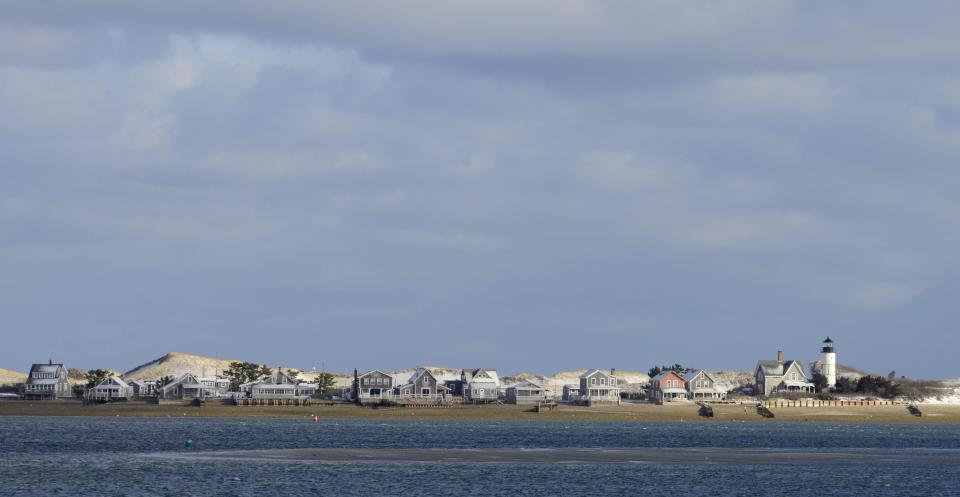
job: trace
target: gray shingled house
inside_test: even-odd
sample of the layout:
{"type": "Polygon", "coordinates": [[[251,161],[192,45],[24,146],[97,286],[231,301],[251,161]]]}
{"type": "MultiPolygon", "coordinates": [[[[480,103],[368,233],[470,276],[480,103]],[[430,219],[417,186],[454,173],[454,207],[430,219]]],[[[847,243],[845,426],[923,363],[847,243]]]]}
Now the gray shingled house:
{"type": "Polygon", "coordinates": [[[725,400],[727,393],[726,389],[704,370],[697,370],[684,375],[688,398],[695,401],[702,400],[725,400]]]}
{"type": "Polygon", "coordinates": [[[426,368],[420,367],[415,371],[406,384],[399,386],[395,388],[395,395],[402,398],[445,398],[450,389],[438,381],[437,377],[426,368]]]}
{"type": "Polygon", "coordinates": [[[363,374],[358,377],[359,398],[361,402],[365,400],[372,400],[385,399],[393,397],[393,392],[394,382],[393,377],[379,370],[372,370],[363,374]]]}
{"type": "Polygon", "coordinates": [[[618,385],[618,381],[612,369],[609,374],[597,369],[591,369],[579,377],[579,386],[580,400],[591,402],[620,402],[620,390],[618,385]]]}
{"type": "Polygon", "coordinates": [[[814,392],[815,386],[808,378],[802,363],[792,360],[784,362],[782,352],[778,350],[777,361],[763,360],[759,361],[755,371],[756,389],[758,397],[767,397],[775,393],[784,392],[814,392]]]}
{"type": "Polygon", "coordinates": [[[23,400],[51,400],[59,398],[68,398],[72,397],[71,387],[69,383],[67,371],[63,364],[55,363],[51,361],[45,364],[39,363],[32,365],[26,381],[20,388],[20,395],[23,400]]]}
{"type": "Polygon", "coordinates": [[[507,388],[505,392],[505,398],[507,403],[518,404],[536,404],[546,399],[546,392],[543,386],[535,384],[529,381],[525,380],[507,388]]]}

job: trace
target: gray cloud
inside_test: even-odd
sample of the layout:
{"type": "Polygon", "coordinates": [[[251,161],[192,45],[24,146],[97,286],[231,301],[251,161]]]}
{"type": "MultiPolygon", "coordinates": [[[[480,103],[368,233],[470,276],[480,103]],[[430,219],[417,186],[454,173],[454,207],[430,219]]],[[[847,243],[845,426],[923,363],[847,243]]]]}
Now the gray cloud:
{"type": "Polygon", "coordinates": [[[838,338],[845,364],[922,376],[953,376],[946,353],[956,341],[948,330],[957,263],[960,80],[954,70],[957,8],[951,4],[813,4],[805,2],[483,3],[286,3],[137,4],[105,2],[9,4],[0,27],[0,310],[17,343],[0,351],[3,366],[55,355],[79,366],[123,368],[170,349],[306,366],[393,368],[426,363],[489,364],[508,370],[611,366],[636,370],[672,360],[709,368],[746,368],[780,348],[801,359],[813,359],[821,334],[838,338]],[[944,345],[905,358],[901,341],[905,330],[918,342],[944,345]],[[122,365],[100,342],[120,340],[131,359],[122,365]],[[458,347],[449,344],[478,333],[496,346],[458,347]],[[357,354],[356,336],[387,346],[357,354]],[[41,332],[55,338],[43,344],[20,338],[41,332]],[[421,342],[435,336],[451,337],[429,347],[421,342]],[[598,346],[575,345],[585,335],[598,346]],[[677,333],[690,342],[677,349],[677,333]]]}

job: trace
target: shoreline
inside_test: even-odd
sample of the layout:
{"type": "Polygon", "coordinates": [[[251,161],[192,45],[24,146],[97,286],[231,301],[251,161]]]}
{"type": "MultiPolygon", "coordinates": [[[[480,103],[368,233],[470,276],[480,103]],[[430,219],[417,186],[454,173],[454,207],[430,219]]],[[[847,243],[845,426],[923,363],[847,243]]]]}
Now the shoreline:
{"type": "Polygon", "coordinates": [[[511,448],[453,449],[408,449],[388,448],[366,449],[336,448],[268,449],[213,451],[187,453],[181,452],[174,453],[166,452],[144,454],[148,457],[162,459],[210,460],[382,463],[526,464],[537,463],[643,464],[647,463],[670,464],[712,464],[719,463],[810,464],[869,464],[884,462],[960,463],[960,453],[954,452],[939,454],[912,454],[894,450],[861,451],[781,450],[768,450],[721,448],[651,448],[557,448],[535,449],[511,448]]]}
{"type": "Polygon", "coordinates": [[[69,401],[32,401],[10,400],[0,402],[0,416],[62,416],[216,418],[312,419],[314,415],[321,419],[400,419],[423,420],[458,420],[605,421],[665,421],[715,423],[720,422],[756,422],[760,423],[795,422],[876,423],[921,424],[960,423],[960,405],[922,405],[923,416],[913,416],[902,406],[788,407],[772,409],[776,417],[770,419],[762,417],[749,406],[730,404],[714,404],[714,417],[709,418],[698,415],[699,405],[688,403],[658,405],[642,403],[631,403],[620,406],[584,407],[562,405],[556,409],[542,413],[532,412],[532,406],[500,405],[468,405],[445,408],[375,408],[350,405],[270,406],[238,406],[218,404],[201,406],[161,405],[137,401],[90,405],[69,401]]]}

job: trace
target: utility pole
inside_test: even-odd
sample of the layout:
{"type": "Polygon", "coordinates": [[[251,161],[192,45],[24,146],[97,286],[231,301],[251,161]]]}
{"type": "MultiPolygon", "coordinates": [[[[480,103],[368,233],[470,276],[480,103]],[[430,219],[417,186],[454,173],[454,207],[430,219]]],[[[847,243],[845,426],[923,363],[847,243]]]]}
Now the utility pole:
{"type": "Polygon", "coordinates": [[[354,403],[358,405],[360,404],[359,385],[358,371],[355,367],[354,372],[353,390],[352,395],[354,403]]]}

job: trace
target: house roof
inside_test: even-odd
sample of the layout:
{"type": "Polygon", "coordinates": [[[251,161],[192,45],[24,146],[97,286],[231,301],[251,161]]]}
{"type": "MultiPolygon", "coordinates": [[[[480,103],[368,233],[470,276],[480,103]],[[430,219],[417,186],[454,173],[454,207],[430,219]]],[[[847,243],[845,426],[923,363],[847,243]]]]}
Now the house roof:
{"type": "Polygon", "coordinates": [[[30,372],[27,376],[26,383],[32,385],[50,385],[59,383],[66,380],[60,377],[64,369],[62,364],[54,363],[50,363],[42,364],[38,363],[31,366],[30,372]],[[49,373],[53,374],[54,377],[50,378],[35,378],[33,374],[38,372],[49,373]]]}
{"type": "Polygon", "coordinates": [[[699,376],[702,375],[704,376],[712,382],[715,382],[714,378],[708,374],[705,370],[699,369],[701,370],[696,370],[689,373],[683,376],[685,381],[689,384],[691,382],[699,376]]]}
{"type": "Polygon", "coordinates": [[[783,365],[779,363],[775,360],[759,360],[758,363],[758,368],[761,369],[765,376],[782,376],[783,372],[783,365]]]}
{"type": "Polygon", "coordinates": [[[599,373],[604,376],[606,377],[610,377],[611,375],[607,373],[606,374],[603,370],[595,369],[590,369],[580,376],[581,379],[590,377],[597,373],[599,373]]]}
{"type": "Polygon", "coordinates": [[[492,382],[497,384],[501,383],[500,382],[497,371],[494,369],[490,369],[480,368],[471,372],[470,377],[468,380],[470,382],[480,382],[487,383],[492,382]],[[476,378],[481,372],[486,374],[490,378],[476,378]]]}
{"type": "Polygon", "coordinates": [[[130,385],[122,379],[116,376],[109,376],[97,385],[95,387],[114,385],[118,386],[122,388],[130,388],[130,385]]]}
{"type": "Polygon", "coordinates": [[[652,381],[659,381],[668,376],[672,374],[676,376],[681,380],[684,380],[684,375],[672,370],[664,370],[659,373],[650,379],[652,381]]]}
{"type": "Polygon", "coordinates": [[[375,370],[371,370],[357,376],[359,377],[356,378],[362,378],[369,375],[376,373],[378,373],[381,375],[390,377],[391,376],[377,369],[373,369],[375,370]]]}
{"type": "Polygon", "coordinates": [[[796,365],[801,374],[806,378],[806,374],[803,365],[800,361],[792,360],[785,361],[781,364],[774,360],[762,360],[758,362],[758,368],[762,369],[765,376],[776,376],[781,377],[794,365],[796,365]]]}
{"type": "Polygon", "coordinates": [[[538,385],[528,380],[523,380],[509,387],[509,388],[513,389],[522,388],[534,388],[542,390],[544,388],[542,385],[538,385]]]}

